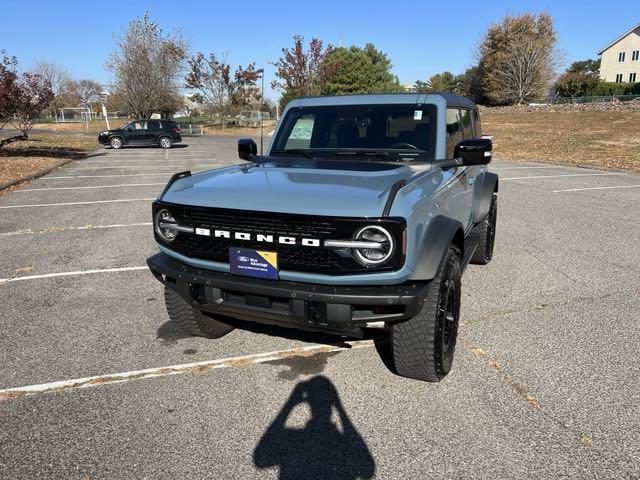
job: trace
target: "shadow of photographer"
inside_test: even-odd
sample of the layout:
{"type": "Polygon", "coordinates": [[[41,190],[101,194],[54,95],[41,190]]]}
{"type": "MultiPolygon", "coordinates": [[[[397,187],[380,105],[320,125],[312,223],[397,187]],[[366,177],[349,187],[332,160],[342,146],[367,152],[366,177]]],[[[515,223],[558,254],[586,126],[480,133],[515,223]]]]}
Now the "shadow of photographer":
{"type": "Polygon", "coordinates": [[[315,376],[309,380],[297,384],[289,398],[260,440],[253,453],[253,460],[256,467],[260,468],[279,467],[281,480],[300,479],[368,479],[373,477],[375,470],[375,462],[365,442],[349,419],[342,405],[336,387],[324,376],[315,376]],[[311,417],[302,428],[287,426],[287,422],[296,407],[305,404],[309,407],[311,417]]]}

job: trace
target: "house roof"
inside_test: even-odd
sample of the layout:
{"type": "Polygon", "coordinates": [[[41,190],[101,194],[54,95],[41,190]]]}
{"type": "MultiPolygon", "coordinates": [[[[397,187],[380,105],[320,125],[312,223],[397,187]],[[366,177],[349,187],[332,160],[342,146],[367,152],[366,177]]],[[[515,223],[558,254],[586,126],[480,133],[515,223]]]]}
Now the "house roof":
{"type": "Polygon", "coordinates": [[[625,37],[630,34],[635,30],[640,27],[640,23],[638,23],[613,41],[611,42],[603,48],[598,52],[598,55],[600,55],[605,51],[617,43],[625,37]]]}

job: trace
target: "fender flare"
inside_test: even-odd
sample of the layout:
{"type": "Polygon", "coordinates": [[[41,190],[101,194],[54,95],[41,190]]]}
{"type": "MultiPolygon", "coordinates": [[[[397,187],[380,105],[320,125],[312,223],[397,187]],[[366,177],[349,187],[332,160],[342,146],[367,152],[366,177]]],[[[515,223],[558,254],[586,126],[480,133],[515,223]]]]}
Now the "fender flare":
{"type": "Polygon", "coordinates": [[[438,215],[432,219],[429,223],[421,242],[416,256],[415,267],[413,272],[410,277],[411,280],[430,280],[435,277],[451,243],[457,244],[464,255],[464,232],[462,224],[457,220],[442,215],[438,215]]]}
{"type": "Polygon", "coordinates": [[[479,189],[479,194],[476,202],[474,198],[473,221],[475,225],[480,222],[486,217],[489,212],[493,195],[494,193],[498,191],[499,183],[499,179],[497,174],[490,172],[485,172],[483,175],[483,179],[482,184],[479,189]]]}

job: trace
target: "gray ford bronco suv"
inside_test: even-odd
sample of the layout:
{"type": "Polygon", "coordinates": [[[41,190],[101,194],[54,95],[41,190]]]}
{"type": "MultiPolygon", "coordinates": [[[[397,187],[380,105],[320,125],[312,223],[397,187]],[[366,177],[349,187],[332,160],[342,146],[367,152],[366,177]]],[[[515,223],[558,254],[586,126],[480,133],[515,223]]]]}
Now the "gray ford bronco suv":
{"type": "Polygon", "coordinates": [[[186,172],[175,174],[152,206],[155,239],[161,251],[147,260],[153,275],[165,285],[165,301],[170,320],[187,333],[213,338],[223,337],[243,320],[360,338],[378,329],[384,362],[399,376],[437,382],[451,370],[459,321],[462,273],[468,263],[485,264],[492,259],[497,211],[498,176],[487,171],[492,149],[491,140],[482,137],[478,107],[468,99],[449,93],[409,93],[297,98],[287,105],[264,155],[258,155],[255,141],[242,138],[238,143],[239,157],[247,163],[193,174],[186,172]]]}

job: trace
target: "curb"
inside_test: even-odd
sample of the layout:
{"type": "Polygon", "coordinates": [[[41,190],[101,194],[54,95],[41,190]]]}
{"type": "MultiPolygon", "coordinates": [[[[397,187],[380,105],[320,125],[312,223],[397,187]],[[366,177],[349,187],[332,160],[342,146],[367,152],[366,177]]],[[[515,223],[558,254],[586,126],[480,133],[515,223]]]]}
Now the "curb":
{"type": "Polygon", "coordinates": [[[0,185],[0,192],[18,184],[28,181],[36,179],[49,173],[73,161],[78,160],[83,157],[78,158],[67,158],[58,162],[52,166],[27,176],[1,184],[0,185]]]}

